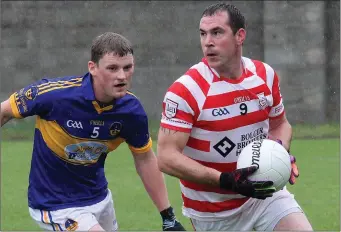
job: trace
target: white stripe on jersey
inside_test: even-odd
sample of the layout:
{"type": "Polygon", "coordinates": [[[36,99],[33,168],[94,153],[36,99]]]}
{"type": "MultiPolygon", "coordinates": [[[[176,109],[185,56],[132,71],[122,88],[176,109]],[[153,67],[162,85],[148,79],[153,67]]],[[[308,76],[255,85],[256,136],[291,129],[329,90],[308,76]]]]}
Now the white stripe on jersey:
{"type": "Polygon", "coordinates": [[[243,90],[257,87],[262,85],[265,83],[264,80],[259,77],[255,75],[244,79],[241,83],[237,84],[233,84],[223,81],[215,82],[211,84],[211,87],[207,95],[210,96],[218,95],[228,93],[234,91],[243,90]]]}
{"type": "Polygon", "coordinates": [[[192,128],[192,124],[180,119],[174,118],[168,118],[162,114],[161,123],[167,124],[175,127],[178,127],[190,129],[192,128]]]}
{"type": "Polygon", "coordinates": [[[195,160],[214,163],[227,163],[236,162],[239,157],[235,155],[238,148],[238,142],[245,142],[241,138],[247,133],[251,133],[260,128],[263,128],[262,134],[268,135],[269,126],[267,118],[266,120],[253,124],[238,128],[233,129],[228,131],[214,132],[194,127],[192,129],[191,133],[191,137],[201,140],[210,142],[210,151],[208,152],[197,150],[193,148],[186,146],[183,151],[183,154],[195,160]],[[221,139],[225,137],[225,136],[231,140],[237,145],[230,153],[231,155],[224,157],[219,154],[214,150],[213,146],[218,143],[221,139]]]}
{"type": "Polygon", "coordinates": [[[204,201],[213,202],[211,203],[218,202],[222,202],[228,200],[234,199],[245,198],[245,196],[238,194],[222,194],[211,192],[205,192],[193,190],[184,186],[180,181],[180,187],[183,194],[188,198],[193,200],[204,201]]]}
{"type": "Polygon", "coordinates": [[[274,78],[274,71],[268,64],[264,63],[263,63],[266,70],[266,78],[267,86],[269,87],[271,94],[272,92],[272,90],[274,78]]]}
{"type": "Polygon", "coordinates": [[[166,99],[169,99],[179,104],[177,109],[181,110],[187,113],[194,115],[194,112],[187,102],[186,100],[181,97],[177,95],[172,92],[167,92],[166,94],[163,102],[166,103],[166,99]]]}
{"type": "Polygon", "coordinates": [[[207,66],[202,62],[199,63],[191,67],[191,69],[196,69],[200,74],[208,83],[212,83],[214,76],[213,74],[207,66]]]}
{"type": "MultiPolygon", "coordinates": [[[[239,103],[223,107],[206,109],[202,109],[200,116],[201,117],[196,120],[200,122],[203,118],[204,121],[215,121],[232,118],[238,116],[240,116],[240,103],[239,103]],[[228,113],[220,115],[218,115],[219,111],[219,110],[223,110],[228,113]]],[[[247,104],[247,112],[250,113],[260,111],[259,103],[259,99],[254,99],[252,100],[244,102],[247,104]]],[[[270,95],[266,96],[268,104],[270,107],[272,104],[272,97],[273,96],[270,95]]]]}
{"type": "Polygon", "coordinates": [[[191,93],[197,102],[199,109],[201,109],[204,103],[206,98],[203,92],[198,84],[188,75],[184,75],[174,82],[178,82],[184,85],[191,93]]]}
{"type": "Polygon", "coordinates": [[[251,59],[250,59],[246,57],[242,57],[242,59],[245,65],[245,69],[246,68],[252,72],[254,74],[256,74],[256,68],[254,64],[251,59]]]}

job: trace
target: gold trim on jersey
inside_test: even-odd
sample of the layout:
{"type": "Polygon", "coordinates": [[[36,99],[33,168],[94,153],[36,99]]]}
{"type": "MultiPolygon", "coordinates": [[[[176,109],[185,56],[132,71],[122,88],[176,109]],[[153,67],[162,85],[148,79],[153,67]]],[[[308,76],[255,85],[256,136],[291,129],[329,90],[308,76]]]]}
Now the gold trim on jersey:
{"type": "Polygon", "coordinates": [[[20,113],[18,107],[20,104],[18,96],[18,95],[16,92],[14,93],[10,96],[10,104],[12,111],[14,117],[17,118],[23,118],[20,113]]]}
{"type": "Polygon", "coordinates": [[[60,89],[68,88],[73,87],[80,87],[82,84],[83,77],[80,78],[76,78],[65,81],[57,81],[44,83],[37,86],[38,88],[38,95],[40,95],[53,90],[60,89]]]}
{"type": "Polygon", "coordinates": [[[144,146],[140,148],[136,148],[132,146],[129,145],[129,149],[133,152],[138,153],[144,153],[148,151],[152,146],[152,141],[150,137],[148,143],[144,146]]]}
{"type": "Polygon", "coordinates": [[[111,105],[101,108],[97,101],[92,101],[92,103],[98,114],[100,114],[105,111],[109,111],[109,110],[113,109],[113,105],[111,105]]]}
{"type": "Polygon", "coordinates": [[[134,96],[136,98],[138,97],[132,93],[133,92],[127,91],[127,94],[134,96]]]}
{"type": "MultiPolygon", "coordinates": [[[[106,150],[102,152],[108,153],[116,149],[121,143],[125,141],[124,139],[120,138],[113,140],[98,140],[94,139],[80,138],[73,136],[68,133],[55,121],[47,121],[37,116],[36,124],[36,128],[40,131],[45,142],[49,149],[53,151],[55,155],[67,162],[74,164],[82,165],[86,165],[95,163],[98,161],[100,154],[96,159],[83,161],[77,160],[68,159],[67,148],[73,146],[77,147],[80,144],[84,144],[93,142],[98,144],[101,146],[94,149],[101,148],[105,148],[106,150]]],[[[82,152],[92,148],[85,145],[84,147],[78,147],[78,152],[82,152]]]]}

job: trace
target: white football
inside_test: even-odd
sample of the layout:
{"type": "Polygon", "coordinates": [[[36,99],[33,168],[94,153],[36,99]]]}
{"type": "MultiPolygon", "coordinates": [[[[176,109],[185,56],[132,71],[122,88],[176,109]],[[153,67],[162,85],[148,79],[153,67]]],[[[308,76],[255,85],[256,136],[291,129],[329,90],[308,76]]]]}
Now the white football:
{"type": "Polygon", "coordinates": [[[291,171],[291,166],[290,157],[288,153],[284,147],[275,141],[267,139],[260,141],[255,141],[247,145],[241,152],[238,158],[237,165],[237,169],[252,166],[258,166],[259,169],[247,178],[251,181],[265,181],[269,180],[273,182],[277,192],[284,187],[287,183],[290,177],[291,171]]]}

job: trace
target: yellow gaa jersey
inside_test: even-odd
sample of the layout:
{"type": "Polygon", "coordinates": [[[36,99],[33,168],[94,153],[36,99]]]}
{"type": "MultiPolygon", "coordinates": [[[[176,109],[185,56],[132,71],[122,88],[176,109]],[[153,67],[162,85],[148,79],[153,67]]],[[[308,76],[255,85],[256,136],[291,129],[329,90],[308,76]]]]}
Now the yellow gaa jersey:
{"type": "Polygon", "coordinates": [[[121,143],[126,142],[132,151],[138,153],[143,153],[149,150],[152,144],[148,129],[148,121],[147,116],[140,102],[130,91],[123,97],[114,101],[112,105],[108,105],[102,108],[95,99],[91,74],[88,73],[80,77],[74,76],[49,79],[43,79],[11,95],[10,100],[12,110],[15,117],[20,118],[37,115],[28,191],[28,200],[30,208],[49,210],[56,210],[71,207],[80,207],[94,204],[104,199],[107,194],[107,183],[104,173],[104,164],[108,153],[116,149],[121,143]]]}

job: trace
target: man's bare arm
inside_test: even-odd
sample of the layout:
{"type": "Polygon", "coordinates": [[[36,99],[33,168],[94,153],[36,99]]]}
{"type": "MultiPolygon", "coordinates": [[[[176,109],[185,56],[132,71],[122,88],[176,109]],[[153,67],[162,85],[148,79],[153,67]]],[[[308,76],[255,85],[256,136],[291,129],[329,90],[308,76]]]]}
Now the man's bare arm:
{"type": "Polygon", "coordinates": [[[161,127],[158,134],[157,153],[158,164],[161,171],[172,176],[177,177],[181,179],[203,184],[207,184],[213,186],[219,186],[219,181],[221,172],[211,168],[206,167],[191,159],[182,154],[183,150],[186,145],[189,138],[189,134],[187,133],[177,131],[168,129],[161,127]]]}
{"type": "Polygon", "coordinates": [[[6,100],[1,103],[0,117],[1,123],[1,127],[10,120],[14,117],[13,113],[11,108],[10,101],[9,99],[6,100]]]}
{"type": "Polygon", "coordinates": [[[286,117],[285,113],[282,117],[274,119],[270,119],[269,122],[269,138],[272,139],[280,139],[282,142],[284,147],[288,150],[290,149],[290,147],[292,136],[292,128],[286,117]]]}
{"type": "Polygon", "coordinates": [[[155,155],[152,149],[144,153],[133,153],[134,160],[137,171],[150,197],[160,212],[170,206],[166,186],[164,180],[163,175],[158,168],[157,164],[157,160],[155,155]]]}

